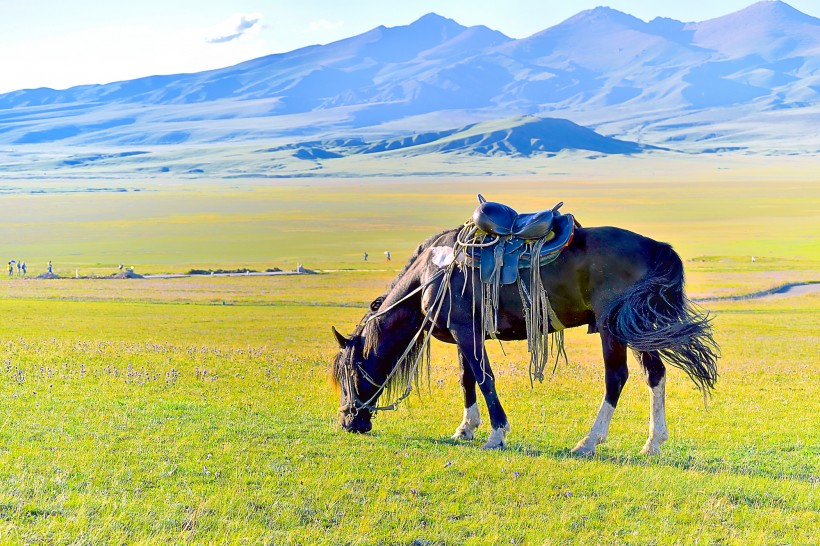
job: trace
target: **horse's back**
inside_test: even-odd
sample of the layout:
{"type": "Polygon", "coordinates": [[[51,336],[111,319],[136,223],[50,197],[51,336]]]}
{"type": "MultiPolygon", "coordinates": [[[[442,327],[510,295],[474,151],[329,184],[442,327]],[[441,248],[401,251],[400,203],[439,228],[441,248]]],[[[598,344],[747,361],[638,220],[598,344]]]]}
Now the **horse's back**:
{"type": "Polygon", "coordinates": [[[612,301],[644,277],[657,266],[658,260],[666,260],[670,254],[675,255],[669,245],[621,228],[606,227],[577,228],[572,242],[554,263],[542,267],[542,280],[557,314],[566,318],[566,326],[590,324],[608,308],[612,301]]]}
{"type": "Polygon", "coordinates": [[[573,240],[562,256],[572,262],[577,267],[586,267],[589,271],[592,279],[602,281],[601,276],[608,276],[615,274],[622,276],[628,281],[634,281],[644,276],[660,256],[665,256],[671,248],[668,244],[660,242],[628,230],[609,226],[601,227],[577,228],[573,240]]]}
{"type": "MultiPolygon", "coordinates": [[[[542,283],[554,311],[564,328],[596,324],[598,318],[604,315],[613,301],[644,277],[656,266],[659,259],[665,259],[670,253],[677,258],[669,245],[621,228],[607,227],[576,228],[571,243],[554,262],[541,267],[542,283]]],[[[452,322],[471,322],[476,312],[480,311],[481,293],[472,291],[480,289],[478,275],[466,272],[472,267],[468,265],[452,277],[455,308],[450,313],[448,300],[445,316],[452,322]],[[477,283],[465,292],[462,288],[467,278],[477,283]],[[475,313],[469,309],[476,305],[475,313]]],[[[501,287],[498,328],[500,339],[523,339],[526,333],[519,288],[514,284],[501,287]]],[[[433,258],[437,247],[453,248],[458,229],[446,231],[430,238],[419,249],[419,253],[428,253],[419,277],[420,285],[430,279],[440,267],[433,258]]],[[[426,311],[438,290],[438,283],[434,282],[425,292],[423,307],[426,311]]],[[[454,257],[458,263],[464,263],[463,257],[454,257]]]]}

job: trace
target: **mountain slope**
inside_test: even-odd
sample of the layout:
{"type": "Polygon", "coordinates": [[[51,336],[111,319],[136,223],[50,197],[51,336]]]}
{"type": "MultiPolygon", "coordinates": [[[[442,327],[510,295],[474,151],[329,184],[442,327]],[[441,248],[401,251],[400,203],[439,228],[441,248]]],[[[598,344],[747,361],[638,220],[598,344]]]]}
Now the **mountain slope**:
{"type": "Polygon", "coordinates": [[[194,74],[157,76],[103,85],[87,85],[64,90],[23,90],[0,95],[0,143],[82,145],[103,143],[112,145],[229,142],[257,139],[296,139],[355,134],[383,138],[450,130],[452,118],[473,122],[524,115],[557,116],[656,145],[712,147],[711,140],[742,139],[737,123],[758,128],[747,133],[750,147],[760,138],[796,146],[820,147],[817,132],[805,133],[804,124],[820,127],[820,21],[778,1],[765,1],[709,21],[688,23],[662,18],[647,22],[609,8],[590,9],[529,37],[516,40],[483,26],[466,27],[436,14],[427,15],[409,25],[390,28],[382,27],[342,40],[251,60],[231,67],[194,74]],[[804,114],[799,124],[770,122],[772,114],[786,109],[804,114]],[[696,124],[698,131],[678,130],[696,124]]]}

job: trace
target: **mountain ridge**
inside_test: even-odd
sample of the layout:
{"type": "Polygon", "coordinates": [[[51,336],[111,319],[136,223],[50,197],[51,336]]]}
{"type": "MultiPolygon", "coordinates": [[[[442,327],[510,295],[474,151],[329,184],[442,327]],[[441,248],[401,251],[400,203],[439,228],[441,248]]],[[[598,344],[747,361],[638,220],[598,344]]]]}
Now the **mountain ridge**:
{"type": "Polygon", "coordinates": [[[196,143],[360,133],[387,136],[407,135],[425,119],[430,130],[444,130],[453,114],[474,122],[528,115],[569,118],[578,123],[657,146],[673,143],[695,149],[706,141],[743,140],[743,133],[735,130],[737,122],[761,126],[755,133],[773,142],[787,138],[796,145],[807,138],[811,146],[820,139],[816,134],[793,134],[794,129],[766,122],[770,113],[786,109],[799,110],[820,123],[820,20],[779,1],[762,1],[730,14],[701,22],[685,22],[660,17],[647,22],[617,10],[602,7],[586,10],[526,38],[514,39],[482,25],[467,27],[432,12],[407,25],[377,28],[325,45],[314,45],[200,73],[152,76],[108,84],[76,86],[65,90],[20,90],[0,95],[0,143],[81,145],[95,143],[196,143]]]}

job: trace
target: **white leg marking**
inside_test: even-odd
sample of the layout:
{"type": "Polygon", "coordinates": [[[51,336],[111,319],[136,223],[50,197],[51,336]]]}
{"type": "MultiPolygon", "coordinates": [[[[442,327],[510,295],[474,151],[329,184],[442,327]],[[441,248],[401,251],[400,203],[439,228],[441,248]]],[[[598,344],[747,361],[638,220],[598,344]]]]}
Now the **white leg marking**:
{"type": "Polygon", "coordinates": [[[580,455],[593,455],[597,445],[605,442],[608,434],[608,430],[615,408],[608,402],[604,400],[601,405],[597,416],[588,435],[584,438],[571,450],[573,454],[580,455]]]}
{"type": "Polygon", "coordinates": [[[486,444],[482,445],[482,449],[502,449],[506,447],[506,435],[510,430],[510,426],[508,422],[504,427],[493,429],[486,444]]]}
{"type": "Polygon", "coordinates": [[[656,387],[651,388],[650,397],[650,412],[649,437],[642,450],[641,453],[651,455],[657,455],[661,454],[660,447],[668,438],[668,431],[666,422],[665,407],[665,386],[666,378],[664,376],[656,387]]]}
{"type": "Polygon", "coordinates": [[[482,421],[480,418],[479,409],[477,403],[475,403],[469,407],[464,409],[463,419],[452,438],[454,439],[473,440],[475,436],[474,433],[475,429],[480,425],[482,421]]]}

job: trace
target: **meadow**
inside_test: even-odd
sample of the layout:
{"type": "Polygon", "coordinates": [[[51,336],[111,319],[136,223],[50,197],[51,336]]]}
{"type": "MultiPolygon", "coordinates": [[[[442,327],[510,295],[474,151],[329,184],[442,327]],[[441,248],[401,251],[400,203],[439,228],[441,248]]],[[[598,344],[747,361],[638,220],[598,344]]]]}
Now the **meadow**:
{"type": "Polygon", "coordinates": [[[109,273],[123,261],[141,272],[177,272],[193,267],[294,267],[297,262],[327,272],[310,276],[105,280],[0,280],[0,357],[0,542],[9,544],[198,543],[229,544],[814,544],[820,527],[820,294],[708,303],[723,352],[718,389],[706,403],[681,372],[672,370],[667,388],[670,438],[657,459],[637,454],[647,436],[648,393],[635,362],[612,424],[609,440],[592,459],[573,458],[568,450],[586,433],[604,393],[599,339],[579,329],[567,333],[568,364],[560,364],[555,375],[531,389],[523,344],[488,345],[499,377],[499,392],[513,425],[508,450],[487,452],[478,449],[489,431],[483,424],[474,443],[451,441],[462,414],[455,350],[435,344],[430,382],[397,411],[379,414],[369,435],[343,434],[337,423],[338,396],[327,382],[328,365],[336,350],[329,326],[350,332],[372,299],[383,292],[415,246],[432,233],[461,223],[472,212],[476,191],[529,211],[560,201],[586,225],[616,224],[674,244],[685,260],[691,295],[699,298],[741,295],[791,282],[820,280],[818,181],[805,171],[786,172],[757,165],[742,172],[717,170],[659,175],[430,179],[312,180],[163,185],[154,181],[128,182],[140,192],[10,194],[2,198],[4,253],[27,260],[33,275],[51,258],[59,274],[109,273]],[[393,251],[394,262],[384,262],[384,249],[393,251]]]}

